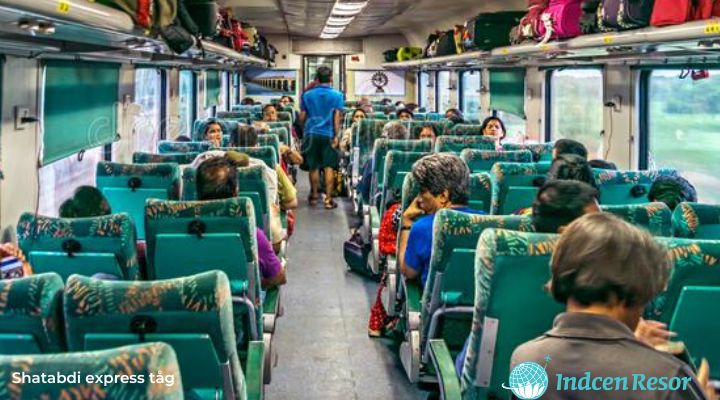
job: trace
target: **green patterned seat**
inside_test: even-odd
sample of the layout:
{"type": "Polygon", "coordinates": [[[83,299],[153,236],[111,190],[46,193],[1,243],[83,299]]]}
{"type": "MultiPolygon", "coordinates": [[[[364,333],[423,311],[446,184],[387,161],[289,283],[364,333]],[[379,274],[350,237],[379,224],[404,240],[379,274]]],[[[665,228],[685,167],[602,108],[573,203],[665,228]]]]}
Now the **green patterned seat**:
{"type": "Polygon", "coordinates": [[[459,154],[465,149],[484,150],[495,150],[496,147],[494,138],[486,136],[441,136],[436,139],[435,148],[435,152],[451,152],[459,154]]]}
{"type": "MultiPolygon", "coordinates": [[[[432,142],[428,140],[396,140],[381,138],[376,140],[373,149],[373,182],[372,186],[375,190],[370,193],[376,193],[382,191],[385,180],[385,160],[388,152],[392,150],[406,152],[420,152],[427,153],[431,151],[432,142]]],[[[396,187],[401,188],[402,180],[396,187]]]]}
{"type": "Polygon", "coordinates": [[[271,131],[273,129],[284,128],[288,133],[292,132],[292,123],[289,121],[277,121],[275,122],[265,122],[265,123],[271,131]]]}
{"type": "Polygon", "coordinates": [[[435,218],[432,242],[432,252],[426,285],[422,294],[421,313],[421,342],[420,347],[423,363],[430,363],[428,341],[432,339],[442,338],[452,353],[459,353],[470,331],[475,294],[474,266],[477,243],[483,231],[490,228],[498,228],[530,232],[534,231],[531,219],[527,217],[515,216],[491,216],[471,214],[446,209],[438,211],[435,218]]]}
{"type": "Polygon", "coordinates": [[[229,112],[217,112],[217,118],[222,119],[242,119],[249,120],[254,116],[254,112],[250,111],[231,111],[229,112]]]}
{"type": "Polygon", "coordinates": [[[258,136],[258,145],[261,147],[270,147],[275,150],[276,158],[278,165],[280,162],[280,141],[278,136],[274,134],[262,134],[258,136]]]}
{"type": "Polygon", "coordinates": [[[439,121],[443,119],[443,116],[440,114],[436,112],[430,112],[426,114],[426,119],[429,121],[439,121]]]}
{"type": "Polygon", "coordinates": [[[362,168],[370,157],[372,153],[373,146],[376,139],[382,138],[382,131],[387,121],[385,120],[369,119],[365,119],[355,126],[353,134],[354,147],[356,147],[358,152],[357,158],[353,160],[359,168],[362,168]]]}
{"type": "Polygon", "coordinates": [[[250,157],[262,160],[268,167],[274,170],[278,164],[279,158],[274,148],[270,146],[260,146],[258,147],[232,147],[222,148],[219,150],[228,151],[235,151],[247,154],[250,157]]]}
{"type": "Polygon", "coordinates": [[[152,198],[174,200],[180,199],[180,170],[178,164],[167,163],[157,164],[124,164],[100,161],[96,169],[96,185],[106,198],[114,212],[127,212],[133,220],[137,228],[138,240],[144,240],[144,207],[146,199],[152,198]]]}
{"type": "Polygon", "coordinates": [[[278,121],[283,121],[292,122],[292,114],[289,112],[281,111],[277,111],[277,117],[278,121]]]}
{"type": "Polygon", "coordinates": [[[652,184],[658,176],[669,176],[676,175],[676,171],[671,169],[658,169],[660,170],[635,171],[593,170],[597,186],[600,192],[600,203],[604,205],[629,204],[640,204],[649,202],[648,195],[652,184]]]}
{"type": "Polygon", "coordinates": [[[257,112],[261,112],[262,110],[262,105],[248,105],[239,104],[231,106],[231,111],[238,111],[257,112]]]}
{"type": "Polygon", "coordinates": [[[460,154],[464,161],[465,160],[472,172],[479,172],[490,171],[496,162],[508,162],[531,163],[533,159],[531,152],[526,150],[518,151],[502,151],[486,150],[464,149],[460,154]]]}
{"type": "Polygon", "coordinates": [[[267,134],[272,135],[277,135],[278,138],[280,142],[284,144],[289,146],[290,144],[289,136],[289,132],[287,128],[283,127],[279,127],[277,128],[273,128],[269,129],[267,134]]]}
{"type": "Polygon", "coordinates": [[[666,290],[655,298],[646,308],[645,313],[646,318],[669,323],[683,288],[687,286],[720,286],[720,241],[686,239],[682,238],[657,238],[657,240],[668,248],[668,252],[674,264],[666,290]]]}
{"type": "Polygon", "coordinates": [[[378,112],[373,112],[368,115],[369,118],[376,119],[389,120],[389,116],[382,111],[376,111],[378,112]]]}
{"type": "Polygon", "coordinates": [[[415,119],[404,123],[408,129],[410,138],[417,139],[425,126],[432,126],[437,136],[449,135],[450,130],[450,125],[448,121],[442,120],[444,121],[436,120],[435,121],[419,120],[415,119]]]}
{"type": "Polygon", "coordinates": [[[203,141],[187,142],[165,141],[160,141],[158,145],[158,151],[160,154],[171,153],[192,152],[199,153],[204,152],[209,150],[211,146],[210,142],[203,141]]]}
{"type": "MultiPolygon", "coordinates": [[[[463,399],[510,399],[511,392],[501,386],[508,381],[511,354],[518,345],[538,336],[550,328],[555,316],[564,310],[564,305],[556,302],[542,289],[550,277],[549,263],[559,235],[530,233],[496,229],[486,229],[478,240],[475,258],[475,285],[474,308],[469,344],[460,381],[463,399]]],[[[443,340],[431,340],[430,345],[432,358],[437,370],[442,371],[441,383],[454,382],[457,388],[457,380],[451,354],[443,340]]]]}
{"type": "Polygon", "coordinates": [[[664,203],[658,202],[653,203],[622,205],[602,206],[602,211],[611,213],[636,226],[644,228],[650,232],[653,236],[672,236],[671,217],[671,211],[664,203]]]}
{"type": "Polygon", "coordinates": [[[98,217],[68,219],[37,216],[32,213],[23,213],[18,221],[17,232],[19,245],[36,273],[55,272],[63,279],[75,273],[91,276],[97,273],[111,274],[123,279],[131,280],[140,279],[142,275],[136,255],[136,233],[134,225],[128,214],[122,213],[98,217]]]}
{"type": "Polygon", "coordinates": [[[674,236],[679,237],[702,239],[720,240],[720,205],[683,202],[677,206],[673,213],[672,219],[674,236]]]}
{"type": "MultiPolygon", "coordinates": [[[[144,342],[164,342],[172,346],[176,354],[183,381],[182,385],[188,397],[210,399],[235,394],[234,399],[244,399],[255,379],[243,376],[233,323],[233,297],[227,275],[219,271],[209,271],[199,274],[180,278],[147,282],[107,281],[73,275],[68,280],[64,296],[64,306],[68,339],[68,346],[71,351],[91,351],[144,342]]],[[[248,375],[253,375],[262,370],[261,364],[246,368],[248,375]]],[[[252,342],[249,351],[248,360],[254,359],[253,353],[260,342],[252,342]]]]}
{"type": "Polygon", "coordinates": [[[531,207],[539,188],[544,181],[544,175],[538,173],[536,165],[532,163],[506,163],[500,162],[494,164],[490,174],[492,179],[493,186],[491,210],[493,215],[506,215],[514,213],[523,208],[531,207]]]}
{"type": "Polygon", "coordinates": [[[457,136],[483,136],[482,129],[482,125],[468,124],[457,124],[452,127],[450,131],[450,135],[457,136]]]}
{"type": "Polygon", "coordinates": [[[135,152],[133,155],[133,163],[136,164],[168,163],[175,163],[183,165],[187,164],[191,164],[200,153],[196,152],[176,153],[152,154],[154,153],[135,152]]]}
{"type": "Polygon", "coordinates": [[[3,373],[0,379],[0,391],[3,399],[11,400],[32,399],[126,399],[163,400],[183,400],[183,386],[176,356],[171,346],[164,343],[146,343],[100,351],[34,355],[0,356],[0,369],[3,373]],[[111,377],[122,376],[130,379],[134,376],[134,383],[111,382],[85,383],[86,377],[100,374],[111,377]],[[73,378],[73,383],[31,383],[30,377],[44,375],[49,380],[60,375],[73,378]],[[27,377],[25,382],[15,383],[11,377],[16,376],[21,380],[23,375],[27,377]],[[162,372],[163,380],[156,379],[158,372],[162,372]],[[150,374],[155,374],[153,383],[150,378],[150,374]],[[142,384],[138,381],[142,376],[142,384]]]}
{"type": "MultiPolygon", "coordinates": [[[[709,306],[715,306],[720,303],[720,287],[692,286],[685,286],[682,291],[669,326],[669,330],[678,334],[673,340],[681,341],[687,348],[694,365],[700,365],[703,358],[713,365],[720,365],[720,343],[715,339],[720,331],[720,318],[709,318],[706,311],[709,306]]],[[[720,379],[720,371],[711,371],[710,377],[714,380],[720,379]]]]}
{"type": "Polygon", "coordinates": [[[44,273],[16,279],[0,280],[0,346],[0,354],[7,355],[49,353],[65,351],[64,328],[62,314],[62,302],[63,282],[60,276],[54,273],[44,273]]]}
{"type": "Polygon", "coordinates": [[[482,173],[470,174],[469,191],[469,200],[468,205],[469,207],[477,210],[481,210],[487,214],[490,214],[492,201],[492,179],[490,174],[484,172],[482,173]]]}
{"type": "Polygon", "coordinates": [[[552,155],[554,143],[526,144],[520,144],[508,143],[502,145],[504,150],[509,151],[513,151],[528,150],[533,153],[533,161],[538,162],[548,161],[552,161],[552,155]]]}

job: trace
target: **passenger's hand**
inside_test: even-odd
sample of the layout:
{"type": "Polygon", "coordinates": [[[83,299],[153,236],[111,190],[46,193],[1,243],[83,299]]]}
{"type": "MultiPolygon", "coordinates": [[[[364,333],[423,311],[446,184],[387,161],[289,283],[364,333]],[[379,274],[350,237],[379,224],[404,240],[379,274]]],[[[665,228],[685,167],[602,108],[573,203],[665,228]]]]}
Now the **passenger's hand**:
{"type": "Polygon", "coordinates": [[[337,137],[333,137],[332,143],[332,147],[333,149],[337,149],[338,147],[338,143],[339,145],[338,139],[337,137]]]}
{"type": "Polygon", "coordinates": [[[403,212],[402,225],[407,226],[411,225],[417,218],[424,214],[424,212],[420,206],[420,198],[418,197],[411,202],[407,209],[403,212]]]}
{"type": "Polygon", "coordinates": [[[718,400],[718,396],[713,385],[710,382],[710,375],[709,364],[707,360],[703,358],[697,373],[697,379],[703,390],[705,394],[707,400],[718,400]]]}
{"type": "Polygon", "coordinates": [[[643,319],[641,318],[635,330],[635,335],[636,339],[653,347],[660,345],[666,344],[670,338],[676,336],[676,333],[667,330],[667,325],[661,322],[643,319]]]}

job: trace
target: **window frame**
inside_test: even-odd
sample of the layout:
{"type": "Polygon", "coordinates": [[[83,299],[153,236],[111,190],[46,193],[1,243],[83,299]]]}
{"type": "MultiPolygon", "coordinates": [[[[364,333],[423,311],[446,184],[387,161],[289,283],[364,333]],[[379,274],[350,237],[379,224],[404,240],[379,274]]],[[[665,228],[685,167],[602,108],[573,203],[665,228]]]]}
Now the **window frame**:
{"type": "Polygon", "coordinates": [[[160,109],[159,140],[167,140],[168,123],[169,111],[168,107],[170,94],[169,83],[168,70],[163,68],[164,69],[160,69],[160,91],[161,95],[160,104],[160,109]]]}
{"type": "MultiPolygon", "coordinates": [[[[451,76],[452,70],[439,70],[435,72],[435,113],[444,113],[444,111],[439,111],[441,110],[440,105],[441,107],[440,100],[440,73],[447,72],[448,82],[447,88],[449,101],[452,92],[451,87],[452,87],[451,82],[452,81],[451,76]]],[[[451,103],[451,101],[448,102],[451,103]]]]}
{"type": "MultiPolygon", "coordinates": [[[[165,109],[167,108],[166,97],[163,91],[163,78],[165,70],[157,67],[139,65],[134,68],[134,89],[133,94],[134,102],[138,103],[137,94],[137,88],[138,84],[137,75],[137,71],[142,70],[147,70],[154,71],[159,77],[159,83],[160,89],[158,103],[158,111],[159,120],[153,122],[156,124],[158,130],[157,141],[163,140],[163,126],[165,123],[165,118],[163,114],[163,103],[165,103],[165,109]]],[[[137,148],[138,143],[133,142],[133,152],[144,150],[137,148]]]]}
{"type": "MultiPolygon", "coordinates": [[[[480,106],[478,110],[479,115],[482,111],[482,97],[480,92],[482,87],[482,69],[471,69],[460,71],[458,78],[458,105],[463,114],[467,114],[465,102],[465,97],[464,93],[465,89],[464,76],[468,73],[472,74],[474,72],[478,74],[480,79],[479,80],[478,94],[480,98],[480,106]]],[[[493,113],[495,112],[493,109],[493,113]]]]}
{"type": "Polygon", "coordinates": [[[638,169],[643,170],[647,170],[649,165],[650,139],[649,124],[650,112],[649,114],[650,79],[652,74],[652,70],[644,70],[640,72],[638,99],[638,125],[639,129],[638,152],[638,169]]]}

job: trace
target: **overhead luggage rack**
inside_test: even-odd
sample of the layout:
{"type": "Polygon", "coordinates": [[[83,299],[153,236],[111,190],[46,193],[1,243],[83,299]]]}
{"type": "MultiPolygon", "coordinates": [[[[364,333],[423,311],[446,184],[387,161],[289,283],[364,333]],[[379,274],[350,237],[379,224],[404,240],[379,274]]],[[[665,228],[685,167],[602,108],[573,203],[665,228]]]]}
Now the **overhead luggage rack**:
{"type": "Polygon", "coordinates": [[[605,57],[620,53],[626,56],[653,53],[667,53],[673,56],[705,54],[718,51],[715,47],[703,45],[703,42],[712,42],[720,39],[720,17],[708,20],[696,21],[683,24],[659,28],[654,27],[618,32],[611,32],[580,36],[566,41],[553,41],[546,43],[532,43],[496,48],[489,52],[472,52],[456,55],[382,64],[385,69],[414,69],[462,66],[475,66],[510,63],[540,63],[544,61],[567,60],[586,60],[590,57],[605,57]]]}
{"type": "Polygon", "coordinates": [[[122,11],[85,0],[0,0],[0,51],[39,57],[71,56],[120,61],[140,61],[151,64],[196,67],[213,66],[267,65],[267,61],[256,57],[242,54],[218,44],[204,40],[182,55],[175,55],[161,39],[149,36],[135,25],[131,17],[122,11]]]}

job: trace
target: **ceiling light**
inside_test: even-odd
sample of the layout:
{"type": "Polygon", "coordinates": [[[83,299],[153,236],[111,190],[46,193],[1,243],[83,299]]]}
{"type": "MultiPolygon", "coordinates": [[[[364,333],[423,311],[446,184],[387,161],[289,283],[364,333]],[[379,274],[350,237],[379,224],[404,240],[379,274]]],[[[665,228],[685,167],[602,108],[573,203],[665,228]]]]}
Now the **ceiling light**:
{"type": "Polygon", "coordinates": [[[323,30],[323,33],[330,34],[338,34],[342,33],[345,29],[345,27],[333,27],[325,26],[323,30]]]}
{"type": "Polygon", "coordinates": [[[327,25],[341,26],[348,25],[355,18],[353,17],[342,17],[330,16],[327,21],[327,25]]]}
{"type": "Polygon", "coordinates": [[[320,36],[321,39],[334,39],[338,37],[340,35],[338,34],[330,34],[322,33],[320,36]]]}
{"type": "Polygon", "coordinates": [[[346,3],[342,3],[336,2],[333,7],[332,14],[340,16],[353,16],[358,14],[364,9],[368,2],[364,1],[362,2],[346,3]]]}

